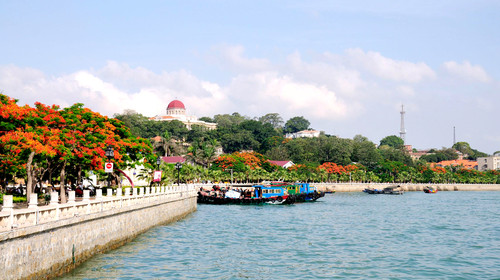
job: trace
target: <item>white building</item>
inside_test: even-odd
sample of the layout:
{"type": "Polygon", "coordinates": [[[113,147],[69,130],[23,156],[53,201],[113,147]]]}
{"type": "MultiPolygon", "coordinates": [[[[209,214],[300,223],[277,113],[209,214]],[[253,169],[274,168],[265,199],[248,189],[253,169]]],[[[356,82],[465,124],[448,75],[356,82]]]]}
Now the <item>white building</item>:
{"type": "Polygon", "coordinates": [[[166,111],[166,115],[160,115],[150,118],[151,120],[164,121],[169,121],[176,120],[180,121],[185,124],[187,129],[191,130],[193,125],[198,125],[204,127],[209,130],[216,129],[217,125],[216,123],[210,123],[198,120],[196,116],[190,116],[186,114],[186,110],[184,104],[178,100],[174,100],[168,104],[166,111]]]}
{"type": "Polygon", "coordinates": [[[314,130],[304,130],[294,133],[289,133],[284,136],[287,138],[310,138],[319,137],[320,135],[320,131],[314,130]]]}
{"type": "Polygon", "coordinates": [[[478,157],[477,159],[478,167],[477,167],[479,171],[494,170],[500,170],[500,156],[491,156],[489,157],[478,157]]]}

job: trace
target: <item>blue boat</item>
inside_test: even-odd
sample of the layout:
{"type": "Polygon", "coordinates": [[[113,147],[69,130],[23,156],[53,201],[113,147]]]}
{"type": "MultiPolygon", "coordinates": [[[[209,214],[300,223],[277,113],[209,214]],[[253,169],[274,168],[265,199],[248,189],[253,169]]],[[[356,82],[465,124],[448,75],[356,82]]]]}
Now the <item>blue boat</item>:
{"type": "Polygon", "coordinates": [[[325,196],[325,193],[317,190],[317,188],[312,186],[308,183],[297,183],[293,184],[282,182],[271,182],[271,186],[283,187],[287,189],[289,194],[294,201],[295,202],[311,202],[315,201],[320,198],[325,196]]]}
{"type": "Polygon", "coordinates": [[[274,186],[254,185],[254,186],[241,189],[237,188],[226,190],[221,189],[215,186],[212,191],[208,191],[200,190],[198,193],[198,198],[196,202],[206,204],[292,204],[295,202],[289,194],[286,188],[282,187],[274,186]]]}

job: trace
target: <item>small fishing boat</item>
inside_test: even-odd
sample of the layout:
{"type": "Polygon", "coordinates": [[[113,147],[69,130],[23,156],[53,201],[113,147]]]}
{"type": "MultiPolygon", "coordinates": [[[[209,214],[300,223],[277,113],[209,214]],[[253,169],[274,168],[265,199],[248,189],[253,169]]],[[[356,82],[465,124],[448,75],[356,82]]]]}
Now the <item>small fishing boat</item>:
{"type": "Polygon", "coordinates": [[[393,186],[387,187],[383,189],[367,188],[366,188],[362,191],[369,194],[384,194],[397,195],[401,195],[405,192],[400,188],[399,184],[398,186],[393,186]]]}
{"type": "Polygon", "coordinates": [[[426,187],[422,190],[426,193],[436,193],[438,191],[437,188],[431,187],[432,186],[428,186],[426,187]]]}
{"type": "Polygon", "coordinates": [[[250,188],[242,189],[238,189],[222,190],[215,186],[212,191],[199,190],[198,195],[197,202],[204,204],[241,204],[245,205],[247,204],[251,205],[256,204],[293,204],[295,201],[293,197],[289,195],[286,189],[281,187],[271,187],[260,185],[255,185],[250,188]]]}

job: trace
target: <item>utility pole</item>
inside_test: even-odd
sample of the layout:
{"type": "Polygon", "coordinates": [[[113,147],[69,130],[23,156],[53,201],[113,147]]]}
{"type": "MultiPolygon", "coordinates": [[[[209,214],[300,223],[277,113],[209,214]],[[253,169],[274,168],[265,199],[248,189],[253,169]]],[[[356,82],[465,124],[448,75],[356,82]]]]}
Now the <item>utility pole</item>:
{"type": "Polygon", "coordinates": [[[406,133],[404,125],[404,116],[405,112],[404,109],[404,105],[401,105],[401,113],[400,111],[401,117],[400,133],[400,137],[403,141],[404,144],[405,142],[405,137],[406,133]]]}

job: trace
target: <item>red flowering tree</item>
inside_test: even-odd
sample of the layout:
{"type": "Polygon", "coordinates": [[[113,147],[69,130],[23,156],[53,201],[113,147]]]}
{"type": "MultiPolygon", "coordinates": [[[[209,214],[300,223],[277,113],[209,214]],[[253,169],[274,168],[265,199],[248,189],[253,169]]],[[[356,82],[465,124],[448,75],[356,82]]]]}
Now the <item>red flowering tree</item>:
{"type": "MultiPolygon", "coordinates": [[[[2,183],[8,177],[4,174],[14,175],[26,171],[27,181],[27,191],[29,195],[33,189],[34,170],[44,170],[51,174],[55,172],[60,173],[61,185],[65,185],[66,171],[70,171],[77,181],[81,181],[81,172],[85,170],[97,170],[102,172],[106,147],[111,146],[115,150],[115,166],[122,169],[133,165],[139,160],[145,157],[152,157],[152,151],[151,144],[145,139],[133,137],[129,129],[120,121],[108,118],[83,107],[83,104],[77,104],[60,111],[58,106],[47,106],[37,102],[34,109],[28,106],[21,107],[17,105],[15,100],[0,94],[0,148],[2,175],[2,183]],[[18,170],[14,169],[8,166],[16,166],[18,170]]],[[[62,187],[61,197],[63,201],[65,194],[62,187]]]]}

